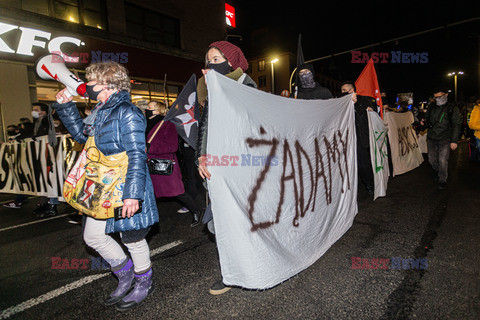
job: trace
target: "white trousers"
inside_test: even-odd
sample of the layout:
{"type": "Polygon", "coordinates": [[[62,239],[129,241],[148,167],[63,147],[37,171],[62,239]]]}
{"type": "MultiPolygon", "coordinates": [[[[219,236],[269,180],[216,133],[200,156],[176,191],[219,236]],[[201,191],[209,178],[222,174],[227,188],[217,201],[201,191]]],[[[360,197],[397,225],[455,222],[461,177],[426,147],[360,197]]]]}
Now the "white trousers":
{"type": "MultiPolygon", "coordinates": [[[[123,249],[119,243],[109,235],[105,233],[106,224],[106,220],[97,220],[87,216],[85,226],[83,237],[87,245],[97,251],[103,259],[104,259],[109,263],[112,268],[121,264],[127,257],[123,249]]],[[[147,241],[144,239],[137,242],[129,243],[124,243],[130,254],[134,267],[134,271],[137,273],[142,273],[148,270],[151,265],[149,247],[147,241]]]]}

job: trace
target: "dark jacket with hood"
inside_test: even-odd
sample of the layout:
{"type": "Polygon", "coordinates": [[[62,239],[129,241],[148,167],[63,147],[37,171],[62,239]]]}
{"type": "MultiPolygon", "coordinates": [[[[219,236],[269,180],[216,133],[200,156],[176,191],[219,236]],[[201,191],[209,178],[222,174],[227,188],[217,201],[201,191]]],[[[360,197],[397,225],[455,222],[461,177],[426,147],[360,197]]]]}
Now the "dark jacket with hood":
{"type": "Polygon", "coordinates": [[[297,70],[297,78],[298,90],[297,99],[301,99],[310,100],[319,99],[324,100],[333,98],[333,96],[329,89],[323,87],[317,82],[315,82],[315,86],[312,88],[306,88],[302,87],[298,74],[300,70],[307,69],[311,71],[314,78],[315,73],[312,65],[308,63],[306,64],[302,64],[297,70]]]}

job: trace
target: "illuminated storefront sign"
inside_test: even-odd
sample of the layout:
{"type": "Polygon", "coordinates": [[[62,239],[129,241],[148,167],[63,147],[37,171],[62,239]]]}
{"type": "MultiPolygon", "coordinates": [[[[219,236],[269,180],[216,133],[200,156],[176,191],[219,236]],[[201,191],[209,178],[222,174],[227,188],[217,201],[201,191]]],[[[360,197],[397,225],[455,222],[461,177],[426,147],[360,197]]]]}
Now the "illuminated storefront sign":
{"type": "Polygon", "coordinates": [[[227,25],[233,28],[237,27],[236,26],[235,15],[235,8],[232,6],[226,3],[225,2],[225,7],[226,21],[227,25]]]}
{"type": "Polygon", "coordinates": [[[0,22],[0,52],[3,52],[22,55],[33,56],[33,47],[47,48],[50,53],[55,53],[59,54],[67,61],[76,63],[79,61],[79,57],[69,56],[62,52],[61,47],[63,43],[70,43],[79,47],[85,45],[80,39],[64,36],[57,37],[51,39],[51,33],[35,29],[12,25],[0,22]],[[20,38],[16,50],[12,49],[2,38],[2,36],[12,31],[18,29],[21,31],[20,38]]]}

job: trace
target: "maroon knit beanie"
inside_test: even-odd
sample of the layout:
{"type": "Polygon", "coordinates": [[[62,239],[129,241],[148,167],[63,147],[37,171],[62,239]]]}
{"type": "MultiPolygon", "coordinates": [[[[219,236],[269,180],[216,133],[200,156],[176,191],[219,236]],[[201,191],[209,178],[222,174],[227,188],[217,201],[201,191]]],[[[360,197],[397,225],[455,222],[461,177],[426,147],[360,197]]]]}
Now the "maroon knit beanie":
{"type": "Polygon", "coordinates": [[[223,54],[231,65],[235,71],[239,66],[244,72],[248,69],[248,63],[243,53],[240,48],[233,44],[226,41],[218,41],[213,43],[208,47],[215,47],[219,49],[223,54]]]}

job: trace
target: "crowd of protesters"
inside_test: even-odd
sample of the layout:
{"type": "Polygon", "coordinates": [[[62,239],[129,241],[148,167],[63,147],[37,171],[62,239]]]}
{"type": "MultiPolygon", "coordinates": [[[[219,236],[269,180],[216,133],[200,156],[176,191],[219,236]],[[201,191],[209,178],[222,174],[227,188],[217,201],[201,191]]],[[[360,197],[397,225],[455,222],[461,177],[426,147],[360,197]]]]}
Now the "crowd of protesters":
{"type": "MultiPolygon", "coordinates": [[[[53,115],[55,130],[58,134],[70,133],[78,143],[86,143],[90,137],[94,137],[97,146],[106,156],[124,151],[129,155],[129,167],[126,175],[131,178],[124,188],[124,206],[121,221],[97,220],[89,216],[83,216],[83,229],[85,242],[110,262],[112,271],[119,280],[117,289],[104,299],[105,305],[114,305],[121,311],[131,308],[140,303],[153,291],[152,269],[145,237],[151,226],[159,220],[155,200],[165,199],[178,201],[181,206],[178,213],[191,213],[191,228],[199,225],[201,221],[214,233],[211,210],[208,206],[205,211],[195,201],[198,189],[203,179],[209,179],[211,175],[205,162],[208,127],[208,103],[207,86],[203,77],[198,81],[197,90],[198,100],[202,109],[197,146],[191,146],[178,136],[175,124],[163,120],[169,109],[165,103],[153,100],[141,108],[132,104],[129,93],[129,80],[126,69],[113,62],[101,62],[87,67],[87,92],[91,100],[100,101],[97,105],[83,114],[79,113],[71,98],[64,96],[62,90],[57,96],[63,98],[64,103],[54,105],[55,111],[53,115]],[[173,161],[173,172],[169,175],[150,175],[145,162],[151,157],[162,157],[173,161]],[[121,247],[109,234],[120,231],[122,243],[128,248],[130,257],[126,255],[121,247]],[[146,217],[136,225],[123,222],[124,217],[136,217],[138,212],[146,217]],[[139,198],[143,200],[143,209],[140,205],[139,198]],[[102,123],[95,121],[99,118],[103,119],[102,123]]],[[[450,151],[454,151],[461,136],[471,139],[477,151],[480,146],[480,98],[474,106],[464,106],[461,110],[450,100],[447,89],[436,89],[429,105],[411,108],[405,101],[393,106],[384,100],[384,112],[413,112],[417,133],[428,128],[428,160],[434,171],[439,190],[446,187],[448,175],[448,159],[450,151]]],[[[355,120],[359,179],[370,195],[374,189],[370,153],[367,111],[378,111],[374,98],[357,95],[354,82],[348,81],[341,86],[342,95],[351,93],[355,108],[355,120]]],[[[249,66],[240,48],[226,41],[216,41],[209,46],[206,53],[204,75],[210,69],[248,86],[256,88],[255,82],[245,73],[249,66]]],[[[18,124],[7,126],[9,142],[47,135],[50,125],[47,119],[48,105],[36,102],[32,107],[33,121],[23,117],[18,124]]],[[[330,99],[334,96],[328,89],[320,86],[315,80],[313,66],[307,63],[298,69],[298,99],[330,99]]],[[[48,198],[41,201],[33,214],[41,218],[57,215],[58,198],[48,198]]],[[[210,288],[210,294],[221,294],[231,289],[219,279],[210,288]]],[[[3,205],[8,208],[20,208],[27,196],[17,195],[14,200],[3,205]]]]}

